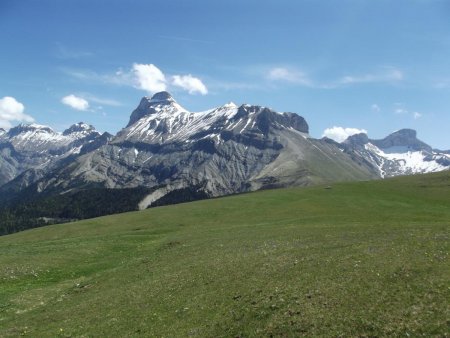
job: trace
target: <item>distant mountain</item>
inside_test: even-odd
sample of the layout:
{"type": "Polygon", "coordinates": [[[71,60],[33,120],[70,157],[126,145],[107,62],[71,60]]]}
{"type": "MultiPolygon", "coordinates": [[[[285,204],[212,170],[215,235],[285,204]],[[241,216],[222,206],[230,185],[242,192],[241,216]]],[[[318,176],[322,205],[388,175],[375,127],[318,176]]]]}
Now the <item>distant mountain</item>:
{"type": "Polygon", "coordinates": [[[44,171],[50,168],[57,162],[70,156],[80,154],[82,148],[101,139],[102,135],[91,126],[81,122],[73,125],[62,133],[55,132],[49,127],[36,124],[32,124],[28,125],[22,124],[16,127],[12,128],[7,132],[3,130],[0,131],[0,186],[12,180],[27,170],[44,171]]]}
{"type": "Polygon", "coordinates": [[[217,196],[266,188],[310,184],[340,180],[367,179],[377,177],[366,168],[354,162],[337,147],[324,141],[310,138],[308,134],[308,125],[302,117],[293,113],[279,113],[265,107],[248,105],[237,106],[232,103],[203,112],[194,113],[188,111],[178,104],[168,92],[156,93],[152,98],[144,97],[137,108],[132,112],[129,123],[107,144],[78,158],[66,166],[61,166],[36,183],[36,189],[41,192],[50,191],[66,192],[88,187],[92,185],[108,188],[124,188],[147,187],[156,190],[140,203],[140,207],[144,208],[163,198],[176,200],[176,194],[200,194],[207,197],[217,196]]]}
{"type": "Polygon", "coordinates": [[[360,163],[363,162],[369,169],[378,174],[381,178],[402,175],[434,172],[450,169],[450,157],[449,152],[436,150],[418,139],[416,131],[409,129],[403,129],[390,134],[386,138],[379,140],[373,140],[368,138],[366,134],[359,134],[351,136],[342,143],[342,149],[360,163]]]}
{"type": "Polygon", "coordinates": [[[0,131],[0,197],[0,203],[6,206],[2,214],[0,207],[0,222],[10,221],[7,232],[40,225],[43,218],[61,221],[135,209],[276,187],[302,186],[348,180],[365,180],[405,174],[444,170],[450,167],[450,154],[435,150],[417,138],[414,130],[401,130],[381,140],[371,140],[364,134],[353,135],[341,144],[329,139],[314,139],[309,136],[309,127],[304,118],[294,113],[278,112],[266,107],[244,104],[239,106],[231,103],[202,112],[190,112],[184,108],[167,92],[160,92],[151,97],[144,97],[131,115],[128,124],[114,136],[105,133],[101,135],[91,126],[81,123],[72,126],[62,133],[57,133],[45,126],[21,125],[8,131],[0,131]],[[19,229],[16,220],[20,219],[19,229]]]}

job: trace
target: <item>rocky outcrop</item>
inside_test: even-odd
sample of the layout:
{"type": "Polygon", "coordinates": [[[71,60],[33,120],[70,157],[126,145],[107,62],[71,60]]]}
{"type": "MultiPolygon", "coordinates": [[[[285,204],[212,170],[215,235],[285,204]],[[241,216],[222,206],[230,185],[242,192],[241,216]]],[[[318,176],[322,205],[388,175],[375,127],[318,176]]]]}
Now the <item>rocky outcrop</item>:
{"type": "Polygon", "coordinates": [[[386,149],[394,147],[405,147],[410,150],[419,151],[423,150],[426,151],[431,151],[432,149],[431,147],[418,139],[417,138],[417,131],[410,129],[402,129],[389,135],[385,138],[381,140],[372,140],[372,144],[376,146],[381,149],[386,149]]]}

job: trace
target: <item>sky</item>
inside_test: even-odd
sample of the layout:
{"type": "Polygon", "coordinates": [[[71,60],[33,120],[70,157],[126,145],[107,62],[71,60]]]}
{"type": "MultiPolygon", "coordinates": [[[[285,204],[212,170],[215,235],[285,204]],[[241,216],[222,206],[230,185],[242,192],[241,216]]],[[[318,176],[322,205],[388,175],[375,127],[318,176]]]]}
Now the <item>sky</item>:
{"type": "Polygon", "coordinates": [[[325,135],[340,140],[351,134],[363,131],[371,138],[380,139],[401,128],[417,129],[419,138],[437,149],[450,149],[450,1],[416,0],[338,0],[259,1],[247,0],[208,1],[80,0],[0,0],[0,127],[7,129],[20,123],[35,123],[47,125],[60,132],[74,123],[82,121],[94,125],[98,130],[115,133],[125,126],[141,98],[162,90],[168,90],[179,103],[189,111],[203,111],[230,102],[260,105],[282,112],[295,112],[307,119],[312,137],[320,138],[325,135]]]}

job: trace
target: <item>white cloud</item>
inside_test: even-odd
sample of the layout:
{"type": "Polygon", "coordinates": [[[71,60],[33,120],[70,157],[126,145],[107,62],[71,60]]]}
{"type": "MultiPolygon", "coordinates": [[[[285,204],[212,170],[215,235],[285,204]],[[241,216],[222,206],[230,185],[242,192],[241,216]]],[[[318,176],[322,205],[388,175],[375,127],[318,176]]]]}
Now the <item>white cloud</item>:
{"type": "Polygon", "coordinates": [[[25,108],[23,104],[19,102],[13,97],[6,96],[0,99],[0,127],[8,129],[12,126],[11,121],[25,122],[29,122],[30,123],[34,121],[32,117],[24,113],[25,108]]]}
{"type": "Polygon", "coordinates": [[[384,67],[382,72],[365,74],[356,76],[349,75],[342,77],[339,81],[340,84],[345,84],[370,83],[395,82],[403,80],[404,76],[402,72],[396,68],[388,67],[384,67]]]}
{"type": "Polygon", "coordinates": [[[372,104],[371,106],[371,110],[376,113],[380,112],[381,110],[381,108],[376,104],[372,104]]]}
{"type": "Polygon", "coordinates": [[[103,105],[116,107],[121,106],[122,106],[122,103],[118,101],[113,99],[105,98],[98,97],[88,93],[84,93],[82,94],[83,98],[84,98],[89,101],[92,102],[103,105]]]}
{"type": "Polygon", "coordinates": [[[152,64],[139,64],[135,63],[132,70],[133,74],[133,79],[135,88],[141,89],[153,93],[163,91],[165,91],[167,87],[167,84],[165,76],[161,70],[152,64]]]}
{"type": "Polygon", "coordinates": [[[93,56],[94,54],[90,52],[86,51],[74,50],[70,49],[63,45],[59,43],[57,43],[56,56],[62,59],[77,59],[89,57],[93,56]]]}
{"type": "Polygon", "coordinates": [[[408,112],[409,111],[403,108],[396,108],[394,112],[397,114],[407,114],[408,112]]]}
{"type": "Polygon", "coordinates": [[[199,93],[205,96],[208,92],[207,88],[199,78],[194,77],[190,74],[187,75],[174,75],[172,78],[172,85],[182,88],[186,90],[191,94],[199,93]]]}
{"type": "Polygon", "coordinates": [[[407,109],[405,108],[404,107],[402,103],[395,103],[394,106],[394,112],[395,114],[404,115],[408,117],[412,116],[412,118],[416,120],[422,117],[423,115],[422,113],[415,111],[416,112],[407,109]]]}
{"type": "MultiPolygon", "coordinates": [[[[151,94],[169,89],[180,88],[187,91],[191,94],[199,93],[203,95],[207,94],[208,90],[205,84],[199,78],[195,77],[190,74],[186,75],[166,75],[157,67],[153,64],[146,64],[134,63],[131,69],[127,71],[120,69],[113,74],[100,74],[95,72],[83,70],[62,69],[65,73],[74,78],[85,81],[93,81],[110,84],[133,87],[140,90],[143,90],[151,94]]],[[[112,105],[119,105],[112,100],[104,100],[92,97],[92,102],[102,103],[112,105]]]]}
{"type": "Polygon", "coordinates": [[[404,79],[404,75],[402,71],[393,67],[380,67],[377,71],[365,74],[355,75],[350,74],[345,76],[327,81],[321,81],[318,79],[312,79],[304,72],[298,69],[291,67],[276,67],[274,68],[266,69],[264,75],[267,80],[274,81],[283,81],[312,88],[325,89],[332,89],[339,88],[351,85],[375,83],[390,83],[388,84],[396,83],[404,79]]]}
{"type": "Polygon", "coordinates": [[[276,67],[269,70],[266,75],[267,79],[274,81],[283,81],[310,86],[311,82],[305,73],[295,69],[290,69],[282,67],[276,67]]]}
{"type": "Polygon", "coordinates": [[[363,133],[367,134],[367,131],[364,129],[350,128],[346,128],[334,126],[335,127],[325,129],[323,133],[322,137],[327,137],[334,140],[339,143],[344,141],[350,136],[356,134],[363,133]]]}
{"type": "Polygon", "coordinates": [[[86,100],[80,97],[70,94],[70,95],[63,97],[61,100],[62,103],[69,106],[74,109],[84,111],[88,110],[89,106],[89,102],[86,100]]]}

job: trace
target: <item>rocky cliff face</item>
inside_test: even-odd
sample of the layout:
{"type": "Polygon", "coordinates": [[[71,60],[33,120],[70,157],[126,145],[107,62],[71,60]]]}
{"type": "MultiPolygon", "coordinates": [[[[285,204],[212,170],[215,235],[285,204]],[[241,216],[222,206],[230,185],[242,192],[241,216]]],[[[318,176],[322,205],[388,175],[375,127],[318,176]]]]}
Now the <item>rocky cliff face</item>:
{"type": "Polygon", "coordinates": [[[365,134],[353,135],[341,144],[328,139],[316,140],[308,135],[308,125],[302,117],[293,113],[280,113],[266,107],[245,104],[240,106],[231,103],[202,112],[190,112],[184,108],[167,92],[160,92],[150,98],[145,96],[132,113],[128,125],[114,136],[107,134],[100,135],[93,127],[81,123],[72,126],[61,134],[53,132],[50,128],[34,125],[17,127],[0,134],[1,173],[3,181],[11,180],[0,188],[0,194],[19,192],[26,188],[30,192],[50,194],[60,194],[94,188],[145,188],[151,193],[138,204],[143,208],[170,200],[194,199],[200,197],[210,197],[268,188],[305,185],[344,180],[361,180],[413,173],[446,170],[450,165],[450,156],[444,152],[439,152],[417,139],[415,131],[406,129],[396,132],[381,140],[371,140],[365,134]]]}
{"type": "Polygon", "coordinates": [[[366,134],[361,134],[350,136],[347,140],[342,143],[342,149],[353,158],[354,161],[358,161],[372,171],[382,177],[390,177],[400,175],[432,172],[446,170],[450,168],[450,156],[445,152],[431,149],[432,147],[417,139],[417,134],[415,130],[407,129],[403,129],[390,134],[386,138],[379,140],[369,139],[366,134]]]}
{"type": "Polygon", "coordinates": [[[168,194],[187,189],[209,196],[218,196],[264,188],[303,185],[338,180],[364,179],[376,177],[366,168],[351,161],[350,157],[335,146],[324,141],[309,138],[307,122],[299,115],[292,113],[280,113],[261,106],[227,104],[204,112],[193,113],[188,111],[178,104],[169,93],[163,92],[142,99],[138,107],[132,112],[129,123],[108,144],[81,156],[71,163],[58,168],[36,183],[38,191],[57,190],[61,192],[70,191],[91,185],[113,188],[148,187],[155,191],[140,205],[143,209],[168,194]]]}
{"type": "Polygon", "coordinates": [[[70,156],[76,155],[80,153],[83,147],[95,142],[102,137],[92,126],[80,122],[73,125],[62,133],[58,133],[54,131],[49,127],[35,124],[26,125],[22,124],[7,131],[0,132],[0,186],[10,181],[26,171],[31,170],[40,171],[51,168],[55,163],[70,156]]]}
{"type": "Polygon", "coordinates": [[[450,168],[450,154],[435,150],[419,140],[414,130],[401,130],[381,140],[371,140],[366,134],[353,135],[341,144],[329,139],[312,139],[308,133],[308,125],[302,117],[293,113],[280,113],[266,107],[245,104],[238,106],[232,103],[202,112],[190,112],[177,103],[168,92],[160,92],[150,98],[145,96],[132,113],[128,125],[114,136],[105,133],[101,135],[92,127],[81,123],[72,126],[62,133],[56,133],[48,127],[35,125],[21,125],[8,131],[0,131],[0,185],[0,203],[8,216],[17,215],[9,231],[42,225],[42,217],[64,220],[148,207],[268,188],[299,186],[347,180],[365,180],[404,174],[444,170],[450,168]],[[23,210],[27,210],[28,219],[23,219],[23,210]]]}

